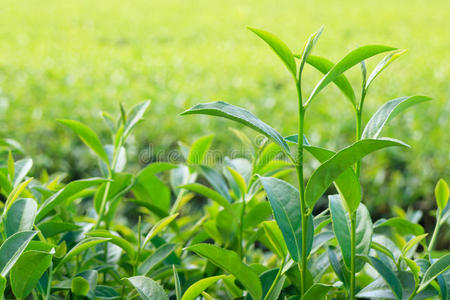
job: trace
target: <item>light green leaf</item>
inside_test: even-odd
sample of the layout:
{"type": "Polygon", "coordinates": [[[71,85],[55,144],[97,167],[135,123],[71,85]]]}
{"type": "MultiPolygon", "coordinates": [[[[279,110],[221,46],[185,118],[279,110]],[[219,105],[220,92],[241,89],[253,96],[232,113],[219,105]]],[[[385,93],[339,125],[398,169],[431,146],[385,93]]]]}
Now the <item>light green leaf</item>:
{"type": "Polygon", "coordinates": [[[402,146],[407,147],[407,145],[397,140],[385,138],[381,139],[368,139],[359,141],[344,149],[339,151],[315,170],[307,184],[305,194],[306,202],[311,209],[318,200],[323,195],[331,184],[346,170],[365,156],[373,152],[387,147],[398,146],[402,146]]]}
{"type": "Polygon", "coordinates": [[[69,260],[80,253],[90,248],[91,247],[101,243],[110,241],[110,239],[106,238],[89,237],[82,240],[73,247],[59,262],[54,269],[55,272],[69,260]]]}
{"type": "MultiPolygon", "coordinates": [[[[354,107],[356,105],[355,94],[353,89],[350,83],[344,74],[341,74],[334,79],[333,82],[341,91],[351,102],[354,107]]],[[[314,56],[310,55],[306,61],[307,63],[315,68],[322,73],[326,74],[334,67],[334,63],[323,57],[318,56],[314,56]]]]}
{"type": "Polygon", "coordinates": [[[391,227],[395,229],[399,234],[404,235],[412,234],[417,236],[423,234],[424,230],[422,226],[418,224],[413,223],[410,221],[399,217],[395,217],[387,220],[383,219],[378,220],[374,225],[374,228],[385,227],[391,227]]]}
{"type": "Polygon", "coordinates": [[[187,163],[190,164],[202,164],[204,161],[206,155],[211,145],[214,135],[210,135],[199,138],[192,145],[189,152],[187,159],[187,163]]]}
{"type": "Polygon", "coordinates": [[[239,256],[233,251],[223,249],[213,245],[207,244],[196,244],[185,249],[191,251],[192,251],[207,259],[214,264],[235,276],[249,292],[253,299],[260,299],[262,295],[262,287],[258,276],[255,271],[254,271],[242,262],[239,256]]]}
{"type": "MultiPolygon", "coordinates": [[[[14,170],[14,179],[11,179],[13,183],[13,187],[17,187],[22,181],[28,173],[32,167],[33,163],[32,159],[27,158],[29,159],[23,159],[15,162],[13,170],[14,170]]],[[[9,171],[12,171],[9,165],[8,167],[9,171]]]]}
{"type": "Polygon", "coordinates": [[[181,300],[181,293],[182,293],[181,289],[181,285],[178,273],[176,269],[175,265],[172,265],[173,272],[174,276],[175,288],[176,299],[179,300],[181,300]]]}
{"type": "Polygon", "coordinates": [[[384,57],[384,58],[375,68],[369,76],[365,84],[365,89],[367,90],[370,85],[373,81],[386,67],[403,54],[407,52],[407,50],[399,50],[391,53],[384,57]]]}
{"type": "Polygon", "coordinates": [[[439,213],[443,214],[442,213],[447,204],[449,197],[449,188],[447,182],[443,179],[441,178],[436,185],[435,190],[435,197],[437,205],[439,209],[439,213]]]}
{"type": "Polygon", "coordinates": [[[376,139],[385,125],[396,116],[403,111],[412,106],[424,102],[432,100],[430,97],[422,96],[406,96],[395,99],[389,101],[384,104],[378,110],[372,117],[367,124],[362,134],[362,139],[376,139]]]}
{"type": "MultiPolygon", "coordinates": [[[[288,249],[291,256],[294,261],[299,262],[302,256],[302,220],[299,196],[299,192],[296,188],[284,181],[279,179],[268,177],[260,177],[273,211],[275,219],[282,233],[288,249]]],[[[307,224],[309,225],[307,229],[307,239],[306,243],[307,255],[309,254],[312,248],[313,238],[314,232],[312,216],[309,215],[307,224]]]]}
{"type": "Polygon", "coordinates": [[[133,107],[132,108],[128,114],[128,117],[125,124],[123,134],[124,137],[127,137],[136,124],[141,121],[143,116],[145,112],[149,106],[151,101],[149,100],[139,103],[133,107]]]}
{"type": "Polygon", "coordinates": [[[204,291],[209,287],[224,277],[224,275],[218,275],[220,276],[215,276],[202,279],[191,285],[185,292],[181,300],[194,300],[204,291]]]}
{"type": "Polygon", "coordinates": [[[8,238],[4,241],[0,248],[0,274],[4,277],[8,274],[9,270],[13,267],[29,243],[37,233],[36,231],[22,231],[14,234],[8,238]]]}
{"type": "Polygon", "coordinates": [[[38,210],[36,217],[36,222],[38,222],[44,218],[49,212],[59,205],[63,203],[67,199],[77,193],[92,186],[100,184],[108,180],[101,178],[91,178],[87,179],[73,181],[71,182],[54,194],[45,200],[41,205],[38,210]]]}
{"type": "Polygon", "coordinates": [[[169,299],[163,288],[159,284],[153,280],[147,277],[143,276],[133,276],[135,277],[126,278],[133,286],[139,294],[143,300],[167,300],[169,299]]]}
{"type": "Polygon", "coordinates": [[[438,276],[443,273],[447,270],[450,269],[450,254],[446,254],[437,260],[428,268],[423,277],[420,284],[418,291],[419,292],[423,290],[438,276]]]}
{"type": "Polygon", "coordinates": [[[274,129],[259,119],[254,115],[248,111],[240,107],[235,106],[222,101],[218,101],[216,102],[198,104],[182,113],[181,115],[202,114],[216,116],[226,118],[235,121],[253,129],[262,134],[263,134],[276,143],[288,154],[291,152],[288,146],[281,135],[274,129]]]}
{"type": "Polygon", "coordinates": [[[9,208],[14,202],[22,193],[26,188],[33,178],[29,178],[29,179],[15,187],[10,193],[5,203],[4,207],[3,214],[5,214],[9,208]]]}
{"type": "Polygon", "coordinates": [[[78,277],[74,277],[71,281],[71,290],[72,294],[79,296],[85,297],[88,293],[90,288],[89,282],[84,278],[80,276],[76,276],[78,277]]]}
{"type": "Polygon", "coordinates": [[[411,239],[403,246],[402,251],[402,255],[405,256],[412,247],[413,247],[427,236],[429,234],[421,234],[423,235],[419,235],[411,239]]]}
{"type": "Polygon", "coordinates": [[[1,275],[0,276],[0,294],[2,297],[6,288],[7,281],[6,278],[1,275]]]}
{"type": "Polygon", "coordinates": [[[217,192],[203,185],[196,183],[191,183],[193,184],[188,184],[178,187],[184,189],[198,193],[216,202],[220,205],[224,207],[230,207],[230,202],[220,194],[217,192]]]}
{"type": "Polygon", "coordinates": [[[273,248],[276,250],[276,254],[282,259],[286,258],[287,251],[287,247],[282,235],[282,233],[277,224],[276,221],[266,221],[264,222],[263,223],[263,227],[266,235],[273,248]]]}
{"type": "MultiPolygon", "coordinates": [[[[350,269],[351,261],[351,249],[350,226],[350,215],[345,211],[340,198],[339,195],[329,195],[329,205],[331,212],[333,230],[341,250],[344,261],[349,270],[350,269]]],[[[372,236],[373,232],[372,227],[372,223],[369,212],[364,204],[360,204],[356,212],[356,227],[355,229],[356,233],[355,246],[357,255],[367,255],[370,250],[372,236]]],[[[357,269],[359,269],[363,266],[360,260],[357,260],[357,269]]]]}
{"type": "Polygon", "coordinates": [[[133,258],[135,257],[136,253],[134,249],[133,245],[123,238],[106,230],[102,229],[96,229],[98,230],[91,231],[85,234],[92,237],[105,238],[109,239],[108,243],[109,242],[110,242],[118,246],[124,250],[126,254],[133,258]]]}
{"type": "Polygon", "coordinates": [[[92,150],[109,166],[109,161],[108,156],[96,133],[90,128],[84,124],[78,121],[72,120],[66,120],[62,119],[57,121],[67,126],[74,131],[87,146],[92,150]]]}
{"type": "Polygon", "coordinates": [[[16,201],[11,205],[7,212],[3,221],[4,223],[4,230],[7,237],[12,235],[17,232],[31,230],[33,227],[37,209],[37,203],[32,199],[28,198],[24,198],[16,201]]]}
{"type": "Polygon", "coordinates": [[[297,68],[296,67],[296,63],[293,55],[289,48],[282,41],[272,34],[268,32],[254,28],[248,27],[248,29],[252,31],[267,43],[279,57],[283,62],[294,77],[296,77],[297,68]]]}
{"type": "Polygon", "coordinates": [[[333,287],[332,285],[328,285],[319,283],[317,283],[308,289],[303,297],[304,299],[308,299],[321,300],[326,299],[327,292],[328,293],[333,287]]]}
{"type": "Polygon", "coordinates": [[[24,299],[30,294],[32,290],[37,284],[39,280],[46,270],[50,267],[52,259],[52,254],[47,252],[37,251],[31,250],[23,253],[17,262],[11,270],[10,279],[11,277],[11,288],[16,298],[20,299],[24,299]]]}
{"type": "Polygon", "coordinates": [[[171,215],[160,220],[156,223],[148,233],[145,238],[143,242],[141,247],[144,248],[146,244],[162,230],[166,227],[173,221],[174,221],[179,214],[180,213],[176,213],[172,215],[171,215]]]}
{"type": "Polygon", "coordinates": [[[246,191],[247,189],[245,180],[236,170],[231,167],[227,167],[227,169],[230,173],[237,185],[242,196],[243,198],[246,193],[246,191]]]}
{"type": "Polygon", "coordinates": [[[307,100],[306,107],[314,97],[324,88],[330,83],[347,70],[364,60],[378,54],[389,51],[395,50],[395,48],[379,45],[366,45],[358,48],[352,51],[348,54],[340,61],[336,64],[331,69],[320,81],[315,87],[307,100]]]}

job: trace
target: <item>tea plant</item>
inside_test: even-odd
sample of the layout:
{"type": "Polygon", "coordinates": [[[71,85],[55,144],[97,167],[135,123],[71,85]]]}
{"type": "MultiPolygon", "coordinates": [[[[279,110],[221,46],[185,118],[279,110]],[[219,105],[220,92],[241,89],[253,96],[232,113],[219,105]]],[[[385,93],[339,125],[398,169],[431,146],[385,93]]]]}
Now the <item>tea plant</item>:
{"type": "Polygon", "coordinates": [[[3,299],[150,299],[192,300],[197,299],[350,299],[359,298],[382,299],[448,299],[450,276],[450,253],[435,250],[437,240],[448,222],[450,213],[448,184],[442,178],[436,185],[435,230],[429,239],[419,222],[423,212],[392,207],[395,217],[373,221],[365,205],[359,176],[362,171],[361,160],[370,153],[392,146],[407,147],[402,141],[379,137],[382,129],[391,119],[410,106],[429,100],[423,96],[403,97],[389,101],[378,110],[363,128],[362,114],[369,87],[375,78],[403,52],[384,46],[363,46],[351,52],[335,65],[325,58],[310,55],[323,29],[309,38],[301,54],[295,56],[285,44],[269,33],[255,29],[251,29],[267,43],[283,61],[294,80],[298,97],[298,131],[286,138],[245,109],[223,102],[199,104],[182,114],[205,114],[228,118],[253,129],[267,137],[260,143],[255,143],[243,132],[230,128],[230,136],[240,139],[249,152],[241,157],[217,157],[211,149],[214,136],[197,138],[190,146],[180,143],[181,162],[152,162],[136,173],[127,170],[127,140],[149,106],[149,101],[138,104],[128,112],[121,106],[118,118],[106,113],[100,114],[110,132],[110,141],[104,144],[91,128],[75,120],[58,120],[61,124],[72,130],[98,159],[98,176],[65,182],[65,175],[43,173],[35,178],[29,176],[34,161],[23,157],[23,148],[11,139],[0,140],[0,149],[4,159],[0,165],[1,208],[0,293],[3,299]],[[333,151],[309,144],[304,131],[306,113],[316,95],[333,82],[353,104],[356,123],[355,142],[341,150],[333,151]],[[307,98],[302,91],[303,69],[308,64],[325,74],[307,98]],[[363,83],[359,102],[344,72],[357,64],[361,64],[363,83]],[[305,185],[304,152],[308,152],[321,163],[305,185]],[[367,78],[364,60],[385,52],[390,52],[367,78]],[[328,208],[320,212],[315,204],[328,193],[328,208]],[[294,171],[298,188],[287,182],[294,171]]]}

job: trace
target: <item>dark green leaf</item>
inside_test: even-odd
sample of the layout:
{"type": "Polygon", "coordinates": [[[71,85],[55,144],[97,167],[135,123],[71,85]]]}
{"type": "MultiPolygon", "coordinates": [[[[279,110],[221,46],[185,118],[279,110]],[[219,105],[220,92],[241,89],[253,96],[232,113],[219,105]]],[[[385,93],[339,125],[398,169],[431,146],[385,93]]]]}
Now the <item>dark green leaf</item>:
{"type": "Polygon", "coordinates": [[[242,262],[239,256],[233,251],[223,249],[213,245],[205,244],[197,244],[186,248],[186,250],[192,251],[212,262],[214,264],[235,276],[249,292],[254,299],[260,299],[262,295],[262,288],[258,276],[255,271],[254,271],[242,262]]]}
{"type": "Polygon", "coordinates": [[[0,274],[4,277],[8,274],[9,270],[13,267],[29,243],[37,233],[36,231],[22,231],[14,234],[8,238],[4,241],[0,248],[0,274]]]}
{"type": "MultiPolygon", "coordinates": [[[[286,182],[279,179],[268,177],[260,177],[268,198],[273,210],[275,219],[282,233],[288,249],[293,260],[299,262],[302,256],[302,224],[301,219],[302,219],[300,206],[299,193],[297,189],[286,182]]],[[[309,254],[312,248],[313,238],[314,232],[312,216],[310,214],[308,218],[307,241],[307,255],[309,254]]]]}
{"type": "Polygon", "coordinates": [[[16,201],[11,205],[6,214],[4,220],[4,228],[7,238],[17,232],[31,230],[33,227],[37,209],[37,205],[35,201],[29,198],[24,198],[16,201]]]}
{"type": "Polygon", "coordinates": [[[321,300],[326,299],[326,297],[327,293],[334,287],[331,285],[329,285],[317,283],[308,289],[303,297],[304,299],[308,299],[321,300]]]}
{"type": "Polygon", "coordinates": [[[184,189],[198,193],[216,202],[220,205],[224,207],[230,207],[230,202],[220,194],[213,190],[203,185],[197,183],[193,183],[191,184],[183,185],[179,187],[184,189]]]}
{"type": "Polygon", "coordinates": [[[394,99],[389,101],[384,104],[380,108],[372,117],[367,124],[363,132],[362,137],[364,139],[376,139],[385,125],[396,116],[403,111],[412,106],[426,101],[430,101],[432,99],[430,97],[422,96],[407,96],[394,99]]]}
{"type": "Polygon", "coordinates": [[[248,111],[240,107],[235,106],[222,101],[218,101],[216,102],[198,104],[181,114],[181,115],[202,114],[216,116],[226,118],[235,121],[253,129],[266,136],[281,147],[288,155],[291,151],[281,135],[274,129],[259,119],[254,115],[248,111]]]}
{"type": "Polygon", "coordinates": [[[175,290],[176,298],[177,300],[181,300],[182,294],[181,288],[181,284],[179,276],[177,271],[175,265],[172,265],[173,272],[175,285],[175,290]]]}
{"type": "Polygon", "coordinates": [[[138,269],[138,274],[143,275],[147,275],[154,267],[160,263],[165,259],[176,249],[177,245],[168,243],[161,246],[152,254],[144,260],[138,269]]]}
{"type": "Polygon", "coordinates": [[[450,269],[450,254],[446,254],[433,263],[427,270],[424,275],[422,279],[418,290],[419,292],[423,290],[428,285],[438,276],[443,273],[447,270],[450,269]]]}
{"type": "Polygon", "coordinates": [[[399,234],[404,235],[412,234],[417,236],[423,234],[424,230],[422,226],[418,224],[413,223],[408,220],[399,217],[395,217],[387,220],[383,219],[378,220],[374,225],[374,228],[385,227],[390,227],[395,229],[399,234]]]}
{"type": "Polygon", "coordinates": [[[143,276],[133,276],[135,277],[126,278],[133,286],[137,291],[143,300],[167,300],[169,299],[163,288],[159,284],[153,280],[147,277],[143,276]]]}
{"type": "Polygon", "coordinates": [[[117,299],[120,297],[119,293],[111,287],[103,285],[97,285],[95,291],[95,298],[106,300],[110,300],[117,299]]]}
{"type": "Polygon", "coordinates": [[[383,278],[385,281],[390,287],[396,296],[397,299],[401,300],[402,298],[402,286],[400,281],[396,275],[390,267],[384,263],[379,259],[371,256],[367,256],[368,260],[370,263],[377,271],[383,278]]]}

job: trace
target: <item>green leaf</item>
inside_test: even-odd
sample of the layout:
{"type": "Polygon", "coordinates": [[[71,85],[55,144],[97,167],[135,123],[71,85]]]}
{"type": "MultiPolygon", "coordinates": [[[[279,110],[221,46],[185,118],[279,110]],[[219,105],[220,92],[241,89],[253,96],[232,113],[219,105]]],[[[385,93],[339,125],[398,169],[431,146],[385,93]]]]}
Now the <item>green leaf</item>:
{"type": "Polygon", "coordinates": [[[402,298],[402,286],[400,281],[396,275],[390,268],[389,266],[384,263],[379,259],[371,256],[367,257],[369,263],[372,265],[383,278],[385,281],[390,287],[398,299],[401,300],[402,298]]]}
{"type": "Polygon", "coordinates": [[[148,233],[145,238],[143,242],[141,247],[144,248],[146,244],[162,230],[166,227],[173,221],[174,221],[179,214],[180,213],[176,213],[174,214],[169,216],[162,219],[156,223],[148,233]]]}
{"type": "Polygon", "coordinates": [[[22,231],[14,234],[8,238],[4,241],[0,248],[0,274],[4,277],[8,274],[9,270],[13,267],[29,243],[37,233],[36,231],[22,231]]]}
{"type": "Polygon", "coordinates": [[[344,286],[348,288],[350,283],[350,274],[344,264],[339,261],[334,250],[330,247],[328,247],[327,252],[330,264],[338,277],[340,281],[344,283],[344,286]]]}
{"type": "Polygon", "coordinates": [[[30,294],[32,290],[37,284],[39,280],[46,270],[50,267],[52,259],[52,254],[47,252],[37,251],[31,250],[23,253],[17,262],[11,270],[10,279],[11,277],[11,288],[16,298],[20,299],[24,299],[30,294]]]}
{"type": "Polygon", "coordinates": [[[317,283],[308,289],[303,297],[304,299],[308,299],[321,300],[326,299],[327,292],[328,293],[333,287],[332,285],[328,285],[319,283],[317,283]]]}
{"type": "MultiPolygon", "coordinates": [[[[291,256],[294,261],[299,262],[302,256],[302,220],[299,196],[299,193],[297,189],[286,182],[277,178],[265,177],[260,177],[273,211],[275,219],[282,233],[288,249],[291,256]]],[[[312,248],[313,238],[314,232],[312,216],[308,215],[307,242],[307,255],[309,254],[312,248]]]]}
{"type": "Polygon", "coordinates": [[[74,295],[83,296],[83,297],[87,296],[88,293],[90,288],[89,282],[84,278],[79,276],[76,277],[71,280],[71,291],[74,295]]]}
{"type": "Polygon", "coordinates": [[[193,184],[188,184],[178,187],[184,189],[198,193],[216,202],[220,205],[224,207],[230,207],[230,202],[220,194],[217,192],[203,185],[196,183],[191,183],[193,184]]]}
{"type": "MultiPolygon", "coordinates": [[[[344,74],[341,74],[334,79],[333,82],[341,91],[351,102],[356,107],[356,100],[354,91],[350,83],[344,74]]],[[[326,74],[334,67],[334,63],[327,59],[323,57],[318,56],[314,56],[310,55],[306,61],[307,63],[315,68],[322,73],[326,74]]]]}
{"type": "Polygon", "coordinates": [[[432,100],[430,97],[422,96],[406,96],[391,100],[382,105],[378,110],[372,117],[367,124],[362,134],[362,139],[376,139],[385,125],[396,116],[403,111],[412,106],[424,102],[432,100]]]}
{"type": "MultiPolygon", "coordinates": [[[[262,272],[259,277],[262,285],[263,293],[262,299],[269,300],[275,300],[279,299],[279,296],[283,287],[286,277],[287,276],[282,275],[282,276],[277,279],[277,274],[278,274],[279,270],[278,268],[275,268],[262,272]],[[270,289],[276,279],[278,280],[277,281],[274,286],[271,292],[270,289]],[[268,296],[267,294],[270,290],[270,294],[268,296]]],[[[245,298],[250,300],[250,297],[245,298]]]]}
{"type": "Polygon", "coordinates": [[[156,266],[169,256],[176,249],[177,245],[175,244],[168,243],[161,246],[153,253],[145,259],[139,267],[138,270],[138,274],[142,275],[146,275],[156,266]]]}
{"type": "Polygon", "coordinates": [[[199,138],[192,145],[189,152],[187,159],[187,163],[190,164],[202,164],[204,161],[206,155],[211,145],[214,135],[210,135],[199,138]]]}
{"type": "Polygon", "coordinates": [[[13,178],[15,178],[10,180],[13,182],[13,187],[15,187],[19,185],[28,173],[29,171],[32,167],[33,163],[32,159],[27,158],[29,159],[24,159],[17,161],[14,163],[14,167],[12,170],[10,166],[8,166],[9,171],[14,171],[14,175],[13,178]]]}
{"type": "Polygon", "coordinates": [[[445,180],[441,178],[436,185],[435,190],[435,197],[437,205],[439,209],[439,213],[440,211],[441,215],[448,202],[449,196],[449,188],[446,181],[445,180]]]}
{"type": "Polygon", "coordinates": [[[213,245],[205,244],[196,244],[185,249],[191,251],[192,251],[205,258],[214,264],[235,276],[249,292],[254,299],[260,299],[262,295],[262,288],[258,276],[255,271],[254,271],[242,262],[239,256],[233,251],[223,249],[213,245]]]}
{"type": "MultiPolygon", "coordinates": [[[[339,195],[329,195],[329,205],[331,212],[333,230],[341,250],[345,264],[350,270],[351,260],[351,249],[350,226],[350,215],[345,211],[340,198],[339,195]]],[[[372,236],[373,232],[372,227],[372,223],[369,212],[364,204],[360,204],[356,212],[356,229],[355,227],[356,235],[355,243],[356,247],[356,255],[367,255],[370,250],[372,236]]],[[[362,267],[361,263],[357,263],[357,270],[362,267]]]]}
{"type": "Polygon", "coordinates": [[[9,151],[8,154],[8,162],[7,164],[8,178],[11,183],[14,179],[15,172],[14,159],[12,153],[12,151],[9,151]]]}
{"type": "Polygon", "coordinates": [[[9,208],[14,202],[22,193],[26,188],[33,178],[29,178],[29,179],[15,187],[10,193],[5,203],[4,207],[3,214],[5,214],[9,208]]]}
{"type": "Polygon", "coordinates": [[[1,275],[0,276],[0,295],[3,297],[7,282],[6,278],[1,275]]]}
{"type": "Polygon", "coordinates": [[[423,234],[424,230],[422,226],[418,224],[413,223],[408,220],[399,217],[395,217],[387,220],[383,219],[378,220],[374,225],[374,228],[385,227],[391,227],[395,229],[399,234],[404,235],[412,234],[417,236],[423,234]]]}
{"type": "Polygon", "coordinates": [[[7,237],[12,235],[17,232],[31,230],[33,227],[37,209],[37,203],[33,199],[27,198],[16,200],[12,205],[11,205],[7,212],[3,221],[4,223],[4,230],[7,237]]]}
{"type": "Polygon", "coordinates": [[[133,286],[139,294],[143,300],[167,300],[169,299],[163,288],[159,284],[153,280],[147,277],[143,276],[133,276],[135,277],[126,278],[133,286]]]}
{"type": "Polygon", "coordinates": [[[274,129],[259,119],[254,115],[248,111],[240,107],[235,106],[222,101],[215,102],[198,104],[182,113],[181,115],[202,114],[216,116],[226,118],[235,121],[255,130],[260,133],[266,136],[281,147],[287,154],[290,154],[290,150],[288,146],[281,135],[274,129]]]}
{"type": "Polygon", "coordinates": [[[134,249],[133,245],[123,238],[106,230],[102,229],[96,229],[85,234],[92,237],[106,238],[110,240],[108,241],[118,246],[124,250],[126,254],[133,258],[135,257],[136,253],[134,249]]]}
{"type": "Polygon", "coordinates": [[[282,233],[277,224],[276,221],[266,221],[264,222],[263,223],[263,227],[266,235],[273,248],[276,250],[276,254],[282,259],[286,258],[287,251],[287,247],[282,235],[282,233]]]}
{"type": "Polygon", "coordinates": [[[279,57],[283,62],[294,77],[296,76],[297,69],[293,54],[290,50],[282,41],[272,34],[268,32],[254,28],[248,27],[248,29],[252,31],[267,43],[279,57]]]}
{"type": "Polygon", "coordinates": [[[181,300],[194,300],[204,291],[209,287],[224,277],[224,275],[218,275],[220,276],[215,276],[202,279],[191,285],[185,292],[181,300]]]}
{"type": "Polygon", "coordinates": [[[73,247],[59,262],[54,269],[55,272],[69,260],[80,253],[90,248],[91,247],[101,243],[109,241],[111,239],[105,238],[90,237],[82,240],[73,247]]]}
{"type": "Polygon", "coordinates": [[[54,194],[45,200],[39,208],[36,217],[36,222],[38,222],[44,218],[49,212],[59,205],[63,203],[66,199],[83,190],[88,188],[102,183],[106,181],[106,179],[100,178],[91,178],[87,179],[73,181],[71,182],[54,194]]]}
{"type": "Polygon", "coordinates": [[[181,300],[181,293],[182,293],[181,289],[181,285],[178,273],[176,269],[175,265],[172,265],[173,272],[174,276],[175,288],[176,299],[179,300],[181,300]]]}
{"type": "Polygon", "coordinates": [[[378,54],[389,51],[395,50],[395,48],[379,45],[366,45],[358,48],[352,51],[348,54],[340,61],[332,67],[330,71],[325,75],[315,87],[307,100],[306,107],[314,97],[324,88],[330,83],[347,70],[364,60],[378,54]]]}
{"type": "Polygon", "coordinates": [[[447,270],[450,269],[450,254],[446,254],[433,263],[427,270],[424,275],[422,279],[419,287],[418,292],[422,291],[426,287],[438,276],[443,273],[447,270]]]}
{"type": "Polygon", "coordinates": [[[407,145],[397,140],[384,138],[382,139],[368,139],[359,141],[344,149],[339,151],[315,170],[307,184],[305,194],[306,202],[311,209],[318,200],[323,194],[324,194],[333,181],[334,181],[346,170],[365,156],[373,152],[387,147],[396,146],[407,146],[407,145]]]}
{"type": "Polygon", "coordinates": [[[168,212],[170,207],[171,193],[169,188],[158,178],[157,174],[161,172],[173,169],[177,167],[176,165],[164,162],[158,162],[150,164],[140,171],[136,176],[135,184],[132,188],[132,190],[138,200],[149,203],[152,205],[157,207],[163,211],[168,212]]]}
{"type": "Polygon", "coordinates": [[[108,300],[118,299],[120,296],[120,294],[115,290],[111,287],[103,285],[97,285],[95,291],[95,298],[101,299],[108,300]]]}
{"type": "Polygon", "coordinates": [[[386,67],[403,54],[407,52],[407,50],[399,50],[391,53],[384,57],[384,58],[375,68],[369,76],[365,84],[365,89],[367,90],[370,85],[373,81],[386,67]]]}
{"type": "Polygon", "coordinates": [[[402,255],[405,256],[412,247],[413,247],[427,236],[429,234],[421,234],[423,235],[419,235],[411,239],[403,246],[402,251],[402,255]]]}
{"type": "Polygon", "coordinates": [[[99,139],[96,133],[90,128],[82,123],[78,121],[72,120],[63,120],[65,119],[57,121],[67,126],[75,132],[86,145],[90,148],[109,166],[109,161],[108,156],[99,139]]]}
{"type": "Polygon", "coordinates": [[[239,188],[239,189],[240,192],[243,198],[246,193],[246,189],[247,190],[245,179],[234,169],[231,167],[227,167],[227,169],[230,173],[236,183],[239,188]]]}
{"type": "Polygon", "coordinates": [[[51,237],[63,232],[67,232],[76,230],[80,228],[81,227],[73,223],[65,222],[47,221],[49,222],[42,223],[37,226],[40,231],[45,238],[51,237]]]}
{"type": "Polygon", "coordinates": [[[134,106],[130,111],[127,118],[124,129],[123,134],[124,137],[127,137],[136,124],[141,121],[143,116],[145,112],[149,106],[151,101],[147,100],[134,106]]]}
{"type": "Polygon", "coordinates": [[[282,151],[278,144],[272,143],[268,143],[270,144],[266,145],[260,154],[257,158],[257,162],[254,169],[256,174],[256,172],[258,172],[271,161],[282,151]]]}

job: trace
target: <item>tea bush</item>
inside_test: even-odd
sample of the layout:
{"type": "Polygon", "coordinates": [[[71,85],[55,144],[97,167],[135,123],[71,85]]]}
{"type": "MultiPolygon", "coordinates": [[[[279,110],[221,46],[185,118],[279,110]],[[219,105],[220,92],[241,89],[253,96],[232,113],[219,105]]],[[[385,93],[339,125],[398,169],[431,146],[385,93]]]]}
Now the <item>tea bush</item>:
{"type": "Polygon", "coordinates": [[[366,97],[373,82],[403,51],[383,45],[369,45],[356,48],[335,64],[323,57],[311,55],[323,29],[308,39],[301,53],[295,54],[280,40],[268,32],[249,28],[271,47],[282,61],[290,74],[297,89],[298,131],[286,137],[245,109],[222,101],[198,104],[181,115],[209,115],[228,119],[261,133],[266,138],[255,144],[244,132],[234,129],[230,133],[240,139],[251,154],[247,157],[223,157],[220,164],[209,164],[213,135],[198,138],[189,146],[179,144],[184,163],[155,161],[135,173],[127,169],[127,141],[150,105],[149,100],[138,104],[127,111],[121,105],[119,117],[101,114],[110,132],[109,142],[103,144],[95,131],[79,121],[63,119],[58,121],[75,133],[98,160],[98,176],[64,183],[60,173],[31,176],[32,159],[14,160],[21,146],[11,140],[4,140],[2,146],[11,150],[0,168],[1,204],[0,289],[3,298],[36,299],[173,299],[181,300],[206,299],[447,299],[450,285],[450,251],[436,249],[436,242],[448,224],[450,212],[448,184],[440,179],[435,188],[434,230],[429,237],[421,225],[422,211],[407,211],[397,208],[395,217],[373,220],[366,206],[366,193],[360,183],[360,175],[371,167],[361,162],[368,154],[394,146],[399,151],[410,146],[401,141],[379,136],[391,120],[407,108],[431,99],[425,96],[406,96],[386,101],[365,125],[362,120],[366,97]],[[305,115],[311,111],[311,103],[318,100],[317,95],[331,83],[335,84],[350,102],[355,120],[354,143],[337,151],[309,144],[305,115]],[[302,89],[303,71],[309,65],[325,75],[308,95],[302,89]],[[359,97],[343,73],[357,64],[361,67],[362,84],[359,97]],[[308,157],[318,160],[318,166],[306,180],[304,165],[308,157]],[[383,52],[385,56],[370,73],[366,67],[365,61],[383,52]],[[292,172],[298,177],[295,185],[285,180],[292,172]],[[328,198],[327,208],[321,210],[316,204],[328,198]]]}

